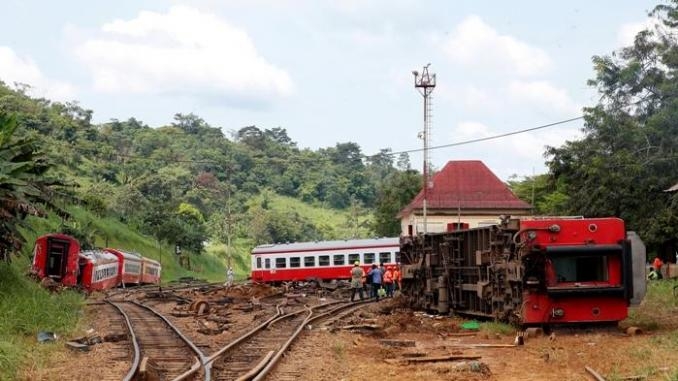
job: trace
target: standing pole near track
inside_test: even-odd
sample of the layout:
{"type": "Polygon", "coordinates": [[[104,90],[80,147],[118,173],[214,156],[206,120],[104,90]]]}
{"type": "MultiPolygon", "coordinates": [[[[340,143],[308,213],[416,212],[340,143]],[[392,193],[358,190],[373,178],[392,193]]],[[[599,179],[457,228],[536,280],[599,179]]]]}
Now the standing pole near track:
{"type": "Polygon", "coordinates": [[[424,144],[423,157],[423,233],[427,234],[427,195],[430,182],[429,141],[431,130],[431,94],[436,85],[436,74],[430,75],[428,70],[430,63],[423,67],[421,75],[416,71],[412,71],[414,78],[414,83],[415,87],[422,95],[424,99],[424,129],[418,136],[423,139],[424,144]]]}

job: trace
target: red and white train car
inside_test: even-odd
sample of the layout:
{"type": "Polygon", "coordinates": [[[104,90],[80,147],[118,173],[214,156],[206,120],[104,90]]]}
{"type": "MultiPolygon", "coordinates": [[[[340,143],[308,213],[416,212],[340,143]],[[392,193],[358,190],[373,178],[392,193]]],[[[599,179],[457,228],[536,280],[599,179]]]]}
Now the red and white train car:
{"type": "Polygon", "coordinates": [[[116,256],[120,263],[118,276],[120,277],[122,286],[130,284],[141,284],[141,279],[142,265],[143,257],[139,254],[111,248],[106,248],[104,250],[116,256]]]}
{"type": "Polygon", "coordinates": [[[159,262],[142,256],[141,283],[146,284],[158,284],[160,281],[161,270],[161,266],[159,262]]]}
{"type": "Polygon", "coordinates": [[[262,245],[254,248],[251,253],[251,277],[253,281],[262,282],[302,281],[313,278],[325,280],[340,279],[350,279],[350,270],[357,260],[367,273],[372,264],[394,265],[400,261],[399,244],[399,238],[377,238],[375,239],[361,239],[262,245]]]}
{"type": "Polygon", "coordinates": [[[82,251],[79,242],[73,237],[63,234],[48,234],[37,238],[34,248],[31,272],[40,279],[49,278],[67,287],[80,286],[89,291],[109,289],[123,284],[156,284],[160,283],[161,265],[157,261],[132,253],[117,249],[94,250],[82,251]]]}
{"type": "Polygon", "coordinates": [[[120,283],[119,272],[120,263],[117,256],[102,250],[87,250],[79,253],[80,283],[82,287],[89,291],[110,289],[116,287],[120,283]]]}
{"type": "Polygon", "coordinates": [[[79,267],[78,262],[79,258],[80,246],[78,241],[67,235],[63,234],[48,234],[38,238],[34,246],[31,272],[40,279],[49,278],[66,286],[75,286],[78,282],[79,267]]]}

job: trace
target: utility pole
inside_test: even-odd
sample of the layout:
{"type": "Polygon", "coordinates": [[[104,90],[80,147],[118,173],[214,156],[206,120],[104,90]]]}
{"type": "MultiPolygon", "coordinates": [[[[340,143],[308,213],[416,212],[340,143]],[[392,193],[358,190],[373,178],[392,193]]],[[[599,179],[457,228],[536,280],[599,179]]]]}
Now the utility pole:
{"type": "Polygon", "coordinates": [[[423,153],[423,233],[427,234],[427,202],[428,190],[430,181],[429,176],[430,167],[429,150],[429,141],[431,130],[431,94],[436,85],[436,74],[429,75],[430,63],[423,67],[421,75],[418,71],[413,71],[415,88],[420,92],[424,99],[424,127],[422,132],[418,136],[423,139],[424,150],[423,153]]]}

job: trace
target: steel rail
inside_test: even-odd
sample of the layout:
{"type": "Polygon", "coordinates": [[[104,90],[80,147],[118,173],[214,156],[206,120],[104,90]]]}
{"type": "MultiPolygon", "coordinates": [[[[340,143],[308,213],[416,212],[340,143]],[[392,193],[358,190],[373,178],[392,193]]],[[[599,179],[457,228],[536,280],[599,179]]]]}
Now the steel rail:
{"type": "Polygon", "coordinates": [[[114,302],[107,300],[106,301],[118,309],[123,315],[128,326],[133,341],[135,352],[134,358],[132,366],[123,381],[131,381],[138,371],[140,364],[140,354],[141,350],[131,321],[127,313],[119,306],[115,303],[129,303],[137,306],[150,312],[165,322],[168,327],[198,356],[190,369],[175,378],[176,381],[183,380],[204,368],[205,372],[205,381],[210,381],[210,369],[208,365],[205,365],[205,357],[201,351],[175,326],[164,316],[150,307],[135,301],[122,301],[114,302]]]}
{"type": "Polygon", "coordinates": [[[104,300],[119,311],[124,318],[130,335],[132,340],[134,351],[133,359],[132,364],[128,372],[122,381],[131,381],[135,374],[139,366],[140,360],[140,350],[139,345],[130,320],[126,312],[118,306],[109,300],[104,300]]]}

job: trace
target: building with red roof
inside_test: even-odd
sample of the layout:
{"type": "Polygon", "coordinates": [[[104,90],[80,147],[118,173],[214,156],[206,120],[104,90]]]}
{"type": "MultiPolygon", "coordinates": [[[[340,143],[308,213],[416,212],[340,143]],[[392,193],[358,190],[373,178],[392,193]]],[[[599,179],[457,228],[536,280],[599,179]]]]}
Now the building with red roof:
{"type": "MultiPolygon", "coordinates": [[[[531,214],[532,205],[518,198],[482,161],[474,160],[463,161],[449,161],[444,168],[433,176],[428,188],[426,197],[427,205],[427,232],[442,232],[457,226],[461,226],[470,228],[498,223],[500,215],[522,216],[531,214]]],[[[415,234],[423,231],[423,207],[424,193],[422,189],[408,205],[399,212],[398,216],[401,220],[402,232],[406,235],[411,231],[415,234]]]]}

